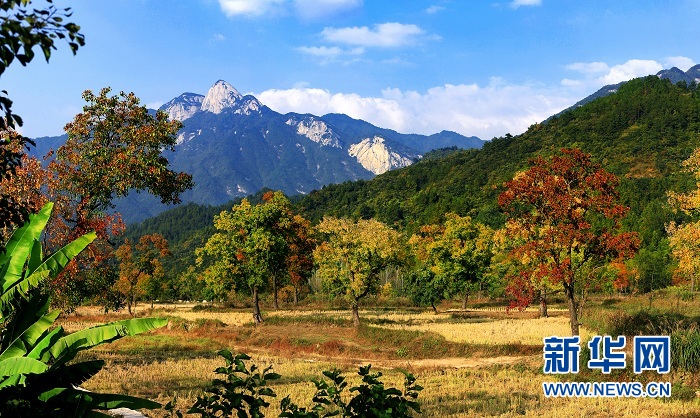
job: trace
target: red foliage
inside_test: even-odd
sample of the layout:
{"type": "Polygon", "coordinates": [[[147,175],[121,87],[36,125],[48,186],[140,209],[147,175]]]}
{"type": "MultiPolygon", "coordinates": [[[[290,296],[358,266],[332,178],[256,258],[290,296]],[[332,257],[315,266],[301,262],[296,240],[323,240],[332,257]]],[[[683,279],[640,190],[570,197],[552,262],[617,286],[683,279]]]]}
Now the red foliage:
{"type": "Polygon", "coordinates": [[[523,261],[524,267],[518,277],[513,277],[510,288],[517,304],[526,305],[532,301],[533,293],[529,292],[524,282],[540,283],[544,280],[555,286],[561,286],[570,302],[570,309],[577,309],[576,294],[589,283],[582,270],[592,268],[608,260],[619,259],[632,256],[640,244],[636,233],[619,233],[620,222],[629,209],[618,203],[617,178],[592,161],[589,155],[577,149],[563,149],[561,154],[547,159],[540,157],[531,160],[531,167],[505,184],[506,190],[498,196],[499,205],[509,216],[507,227],[509,234],[517,244],[511,249],[511,256],[523,261]]]}

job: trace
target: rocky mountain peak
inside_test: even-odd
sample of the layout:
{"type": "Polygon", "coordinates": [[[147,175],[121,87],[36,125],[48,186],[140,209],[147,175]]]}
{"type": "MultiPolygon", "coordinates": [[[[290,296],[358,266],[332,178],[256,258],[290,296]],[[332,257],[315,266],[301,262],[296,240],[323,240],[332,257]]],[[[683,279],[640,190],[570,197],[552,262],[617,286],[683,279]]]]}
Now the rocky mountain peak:
{"type": "Polygon", "coordinates": [[[184,93],[160,107],[160,109],[166,112],[171,120],[176,120],[183,121],[189,118],[201,109],[202,102],[204,99],[203,95],[193,93],[184,93]]]}
{"type": "Polygon", "coordinates": [[[348,154],[353,157],[367,170],[377,175],[393,169],[407,166],[412,164],[412,158],[400,154],[390,149],[385,143],[385,139],[379,135],[372,138],[366,138],[359,142],[350,146],[348,150],[348,154]]]}
{"type": "Polygon", "coordinates": [[[230,84],[223,80],[219,80],[210,88],[203,100],[201,106],[201,111],[208,111],[217,114],[228,108],[235,107],[237,103],[243,96],[230,84]]]}

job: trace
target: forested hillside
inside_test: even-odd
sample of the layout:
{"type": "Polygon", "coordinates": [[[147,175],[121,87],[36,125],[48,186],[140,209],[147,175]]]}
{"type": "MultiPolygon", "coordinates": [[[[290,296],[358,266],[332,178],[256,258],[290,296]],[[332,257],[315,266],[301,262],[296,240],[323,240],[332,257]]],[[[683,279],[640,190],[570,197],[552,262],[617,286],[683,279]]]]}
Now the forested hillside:
{"type": "Polygon", "coordinates": [[[482,150],[461,151],[440,159],[425,160],[407,168],[390,172],[369,181],[351,182],[328,186],[305,197],[298,204],[302,211],[315,220],[327,215],[375,218],[411,230],[417,225],[440,221],[446,211],[472,215],[496,227],[502,221],[495,200],[502,183],[527,166],[528,160],[535,155],[550,155],[565,147],[577,147],[589,153],[608,170],[621,177],[621,195],[626,204],[632,206],[633,216],[641,216],[650,202],[665,202],[665,190],[686,187],[687,178],[678,174],[680,164],[700,142],[700,94],[697,89],[679,85],[652,76],[627,82],[617,93],[551,119],[547,123],[533,125],[522,135],[497,138],[485,144],[482,150]]]}
{"type": "MultiPolygon", "coordinates": [[[[527,167],[529,159],[537,155],[551,156],[562,148],[579,147],[620,178],[619,191],[624,204],[632,208],[625,222],[626,229],[641,232],[642,246],[639,257],[641,279],[670,281],[669,262],[665,226],[675,215],[667,206],[666,192],[670,190],[683,191],[692,186],[691,178],[681,172],[681,164],[700,143],[700,93],[694,85],[674,85],[667,81],[652,76],[628,82],[616,93],[531,127],[522,135],[501,137],[486,143],[481,150],[458,151],[441,158],[427,158],[409,167],[388,172],[371,180],[350,182],[325,187],[297,200],[297,209],[315,223],[325,216],[333,216],[369,219],[374,218],[409,233],[415,232],[419,226],[443,221],[445,213],[451,212],[472,217],[493,227],[501,227],[504,218],[495,200],[504,182],[512,178],[515,173],[527,167]]],[[[184,255],[206,239],[213,215],[232,206],[228,204],[220,207],[189,206],[172,211],[129,229],[130,237],[158,231],[172,241],[174,251],[182,261],[193,257],[184,255]]]]}

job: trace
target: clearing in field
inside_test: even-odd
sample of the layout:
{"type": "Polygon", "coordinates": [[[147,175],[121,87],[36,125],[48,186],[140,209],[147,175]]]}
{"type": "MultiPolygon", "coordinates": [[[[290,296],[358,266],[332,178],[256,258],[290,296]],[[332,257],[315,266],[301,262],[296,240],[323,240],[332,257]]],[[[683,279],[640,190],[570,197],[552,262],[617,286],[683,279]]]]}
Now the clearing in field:
{"type": "MultiPolygon", "coordinates": [[[[572,381],[576,376],[556,376],[542,374],[542,338],[553,335],[565,335],[569,324],[563,315],[540,319],[532,312],[492,312],[458,311],[437,314],[396,309],[362,311],[363,325],[357,329],[352,326],[350,311],[301,310],[265,312],[265,324],[255,327],[249,312],[233,310],[198,310],[170,306],[157,308],[150,315],[170,317],[169,327],[141,336],[125,339],[85,354],[108,360],[108,366],[85,385],[87,389],[148,397],[166,403],[176,394],[179,408],[185,411],[214,377],[214,369],[223,365],[223,360],[214,353],[223,348],[248,353],[259,367],[271,365],[283,377],[272,384],[278,398],[272,400],[265,416],[276,416],[279,411],[279,400],[288,395],[300,406],[310,405],[315,389],[310,380],[321,378],[323,371],[338,368],[348,377],[351,386],[358,382],[357,365],[371,364],[385,375],[381,378],[386,385],[402,388],[403,378],[400,369],[412,372],[424,388],[419,397],[423,417],[516,416],[657,417],[692,417],[700,408],[692,389],[674,384],[674,397],[670,400],[649,399],[547,398],[542,395],[542,381],[572,381]]],[[[116,318],[97,314],[97,308],[81,308],[77,313],[64,318],[63,324],[67,329],[79,328],[116,318]]],[[[625,380],[631,376],[618,374],[606,380],[625,380]]],[[[581,335],[584,340],[593,333],[584,328],[581,335]]],[[[152,411],[153,416],[167,416],[164,411],[152,411]]],[[[676,375],[664,377],[672,381],[676,375]]]]}

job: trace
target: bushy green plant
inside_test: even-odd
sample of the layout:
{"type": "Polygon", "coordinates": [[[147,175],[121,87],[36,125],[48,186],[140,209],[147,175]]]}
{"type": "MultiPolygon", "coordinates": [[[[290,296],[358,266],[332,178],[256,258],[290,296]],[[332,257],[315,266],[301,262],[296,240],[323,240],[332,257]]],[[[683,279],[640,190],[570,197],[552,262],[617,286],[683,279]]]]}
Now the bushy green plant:
{"type": "Polygon", "coordinates": [[[195,403],[188,412],[198,414],[203,418],[226,417],[235,415],[240,418],[247,417],[253,418],[264,417],[260,409],[270,405],[264,398],[277,396],[273,390],[267,386],[267,381],[279,379],[280,375],[272,372],[272,365],[261,371],[254,364],[248,369],[245,362],[251,358],[243,352],[234,356],[229,350],[222,350],[217,353],[226,360],[226,367],[217,368],[216,373],[224,376],[224,379],[214,379],[212,388],[207,390],[203,396],[198,397],[195,403]]]}
{"type": "MultiPolygon", "coordinates": [[[[371,373],[371,365],[360,367],[358,373],[362,378],[362,383],[348,390],[355,395],[346,402],[342,395],[348,385],[339,370],[325,371],[324,376],[329,379],[312,380],[317,390],[312,400],[313,406],[309,408],[300,407],[287,396],[281,402],[281,418],[316,418],[337,416],[346,417],[363,417],[394,418],[411,417],[413,412],[420,413],[420,407],[416,399],[423,388],[415,383],[416,379],[411,373],[405,373],[405,388],[403,392],[393,387],[385,387],[380,380],[381,372],[371,373]]],[[[269,380],[278,380],[281,376],[273,372],[271,365],[261,371],[253,363],[248,370],[246,363],[251,357],[242,353],[234,356],[229,350],[222,350],[217,353],[226,359],[226,367],[217,368],[216,373],[223,375],[226,379],[214,379],[212,388],[207,390],[205,395],[199,397],[188,413],[198,414],[203,418],[236,416],[240,418],[249,418],[265,417],[261,409],[269,406],[267,399],[276,396],[275,392],[267,386],[269,380]]],[[[173,416],[182,418],[182,413],[175,409],[174,399],[164,407],[173,416]]]]}
{"type": "Polygon", "coordinates": [[[43,253],[40,238],[50,216],[53,205],[49,203],[37,214],[30,216],[27,223],[15,231],[6,244],[6,252],[0,255],[0,417],[85,416],[109,416],[96,411],[122,407],[151,409],[161,407],[158,403],[130,396],[92,393],[77,388],[96,373],[104,366],[104,361],[98,360],[70,363],[79,352],[100,344],[113,341],[127,335],[134,335],[167,324],[166,320],[145,318],[120,321],[66,334],[61,326],[55,327],[54,322],[59,314],[59,310],[49,311],[49,297],[40,287],[45,281],[58,275],[70,261],[97,237],[94,232],[82,236],[47,257],[43,253]]]}
{"type": "Polygon", "coordinates": [[[317,391],[313,399],[315,405],[308,410],[299,407],[291,402],[288,397],[282,400],[282,413],[279,417],[292,418],[315,418],[335,416],[350,417],[368,417],[387,418],[412,417],[412,411],[420,413],[420,406],[416,400],[419,393],[423,388],[415,383],[416,379],[411,373],[405,373],[405,388],[404,392],[392,387],[386,388],[379,378],[383,376],[381,372],[371,373],[371,365],[360,366],[358,374],[362,377],[362,384],[348,389],[354,395],[348,402],[344,402],[341,395],[346,387],[347,383],[339,370],[326,371],[322,374],[331,380],[330,384],[323,379],[312,381],[316,386],[317,391]]]}

